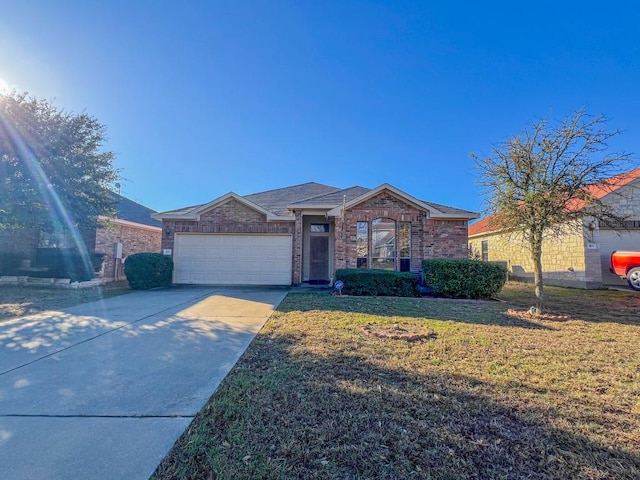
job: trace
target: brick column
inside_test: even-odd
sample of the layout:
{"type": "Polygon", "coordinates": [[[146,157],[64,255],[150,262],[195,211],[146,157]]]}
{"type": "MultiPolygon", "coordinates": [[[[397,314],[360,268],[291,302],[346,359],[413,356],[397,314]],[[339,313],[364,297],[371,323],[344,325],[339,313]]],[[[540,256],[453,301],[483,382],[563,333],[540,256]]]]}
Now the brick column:
{"type": "Polygon", "coordinates": [[[339,217],[335,217],[334,239],[335,243],[334,245],[335,251],[334,255],[335,259],[335,263],[334,267],[336,270],[346,268],[346,233],[343,229],[344,223],[344,219],[339,217]]]}
{"type": "Polygon", "coordinates": [[[293,284],[296,285],[302,283],[302,255],[303,233],[303,227],[302,214],[299,210],[295,212],[295,223],[293,239],[293,257],[292,261],[293,265],[293,284]]]}

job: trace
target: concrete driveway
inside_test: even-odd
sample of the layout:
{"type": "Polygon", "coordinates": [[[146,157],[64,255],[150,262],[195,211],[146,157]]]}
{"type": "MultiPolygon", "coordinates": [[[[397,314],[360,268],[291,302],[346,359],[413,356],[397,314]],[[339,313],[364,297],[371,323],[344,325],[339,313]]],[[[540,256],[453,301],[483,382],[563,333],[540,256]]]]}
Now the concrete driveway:
{"type": "Polygon", "coordinates": [[[133,293],[62,310],[25,317],[0,324],[0,463],[3,479],[147,479],[210,396],[287,293],[284,288],[179,287],[168,289],[133,293]]]}

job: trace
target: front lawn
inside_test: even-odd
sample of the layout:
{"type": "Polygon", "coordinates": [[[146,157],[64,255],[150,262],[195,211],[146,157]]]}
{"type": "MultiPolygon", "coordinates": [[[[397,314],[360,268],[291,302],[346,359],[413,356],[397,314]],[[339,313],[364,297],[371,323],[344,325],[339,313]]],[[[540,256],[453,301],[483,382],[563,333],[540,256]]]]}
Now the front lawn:
{"type": "Polygon", "coordinates": [[[489,302],[398,298],[386,299],[290,293],[155,473],[157,479],[467,479],[640,479],[640,296],[636,293],[548,289],[548,304],[552,312],[571,316],[569,320],[543,321],[505,316],[507,309],[528,309],[529,286],[508,284],[501,296],[506,302],[489,302]],[[430,331],[424,339],[410,342],[367,335],[361,327],[386,331],[403,330],[430,331]]]}

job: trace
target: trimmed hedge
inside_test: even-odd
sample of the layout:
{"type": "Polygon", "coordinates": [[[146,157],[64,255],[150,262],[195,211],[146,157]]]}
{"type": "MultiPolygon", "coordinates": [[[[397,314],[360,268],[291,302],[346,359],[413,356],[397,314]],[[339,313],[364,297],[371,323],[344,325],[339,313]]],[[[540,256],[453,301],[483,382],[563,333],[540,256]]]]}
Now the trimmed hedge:
{"type": "Polygon", "coordinates": [[[124,266],[124,272],[127,278],[129,285],[132,289],[141,290],[159,287],[165,287],[171,285],[172,281],[173,263],[171,257],[157,253],[138,253],[130,255],[126,258],[124,266]]]}
{"type": "Polygon", "coordinates": [[[476,260],[456,259],[429,259],[422,262],[423,277],[425,286],[429,287],[434,295],[455,298],[488,298],[493,296],[501,290],[506,281],[506,269],[501,265],[476,260]]]}
{"type": "Polygon", "coordinates": [[[371,269],[341,269],[336,271],[336,280],[342,280],[344,283],[343,294],[362,296],[394,296],[409,297],[420,296],[417,277],[413,274],[409,272],[400,272],[371,269]]]}

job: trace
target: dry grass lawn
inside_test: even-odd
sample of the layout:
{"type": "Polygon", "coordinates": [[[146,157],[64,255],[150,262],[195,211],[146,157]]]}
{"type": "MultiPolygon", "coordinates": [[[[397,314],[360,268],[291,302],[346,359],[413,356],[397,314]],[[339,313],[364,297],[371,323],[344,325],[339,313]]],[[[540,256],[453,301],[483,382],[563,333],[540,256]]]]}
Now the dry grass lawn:
{"type": "Polygon", "coordinates": [[[563,321],[520,320],[503,314],[509,308],[527,309],[531,304],[530,286],[509,283],[501,295],[503,302],[346,297],[312,294],[290,294],[159,467],[154,479],[640,479],[640,295],[630,292],[547,289],[549,309],[572,317],[563,321]],[[366,335],[361,326],[392,328],[396,324],[406,329],[428,329],[432,334],[420,341],[383,339],[366,335]]]}

